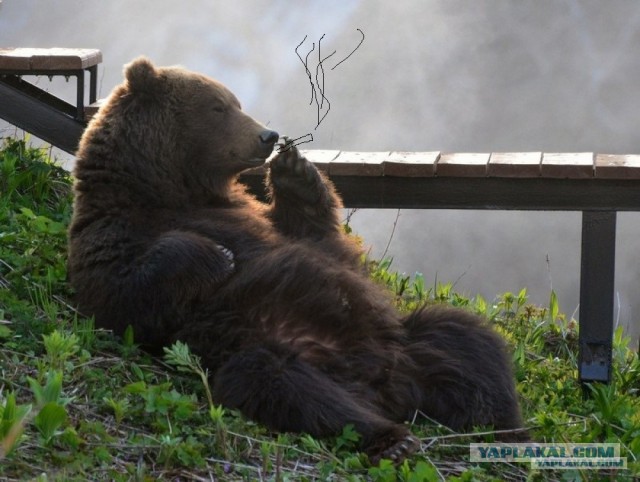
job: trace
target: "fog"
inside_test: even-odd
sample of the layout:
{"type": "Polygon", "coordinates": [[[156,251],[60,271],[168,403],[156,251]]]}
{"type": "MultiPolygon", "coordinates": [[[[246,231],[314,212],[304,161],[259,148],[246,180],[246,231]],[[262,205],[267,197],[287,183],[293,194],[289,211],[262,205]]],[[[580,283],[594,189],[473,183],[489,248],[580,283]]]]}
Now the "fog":
{"type": "MultiPolygon", "coordinates": [[[[515,151],[640,153],[638,78],[640,74],[640,3],[627,0],[520,0],[406,0],[264,1],[220,2],[200,0],[172,1],[5,0],[0,7],[0,45],[27,47],[80,47],[101,49],[104,59],[99,75],[99,95],[104,96],[121,81],[122,65],[141,53],[159,64],[180,64],[220,79],[238,95],[246,111],[282,134],[297,137],[311,133],[314,140],[304,148],[372,151],[383,150],[470,152],[515,151]],[[308,76],[294,49],[307,37],[298,50],[303,59],[315,43],[315,49],[308,57],[309,70],[315,74],[320,41],[323,58],[335,50],[335,54],[325,62],[322,110],[314,100],[308,76]],[[339,66],[331,68],[355,49],[364,36],[361,46],[339,66]]],[[[352,225],[377,257],[386,249],[395,269],[408,273],[423,272],[427,283],[455,281],[457,290],[471,296],[479,293],[492,300],[498,293],[528,288],[532,302],[546,304],[552,287],[558,294],[562,311],[577,317],[581,220],[580,213],[417,210],[360,210],[352,217],[352,225]]],[[[635,241],[640,233],[640,216],[634,212],[618,214],[616,294],[616,319],[626,326],[638,324],[636,291],[640,281],[635,241]]],[[[38,84],[62,96],[70,95],[67,84],[40,79],[38,84]]]]}

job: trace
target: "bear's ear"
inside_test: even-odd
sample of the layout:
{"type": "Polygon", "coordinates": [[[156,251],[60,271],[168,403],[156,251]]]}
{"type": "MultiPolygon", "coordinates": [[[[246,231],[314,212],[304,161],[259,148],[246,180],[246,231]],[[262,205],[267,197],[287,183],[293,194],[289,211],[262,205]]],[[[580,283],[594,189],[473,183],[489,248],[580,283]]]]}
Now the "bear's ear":
{"type": "Polygon", "coordinates": [[[149,92],[154,90],[154,87],[158,78],[158,73],[155,67],[149,59],[145,57],[138,57],[129,64],[125,65],[124,72],[130,92],[149,92]]]}

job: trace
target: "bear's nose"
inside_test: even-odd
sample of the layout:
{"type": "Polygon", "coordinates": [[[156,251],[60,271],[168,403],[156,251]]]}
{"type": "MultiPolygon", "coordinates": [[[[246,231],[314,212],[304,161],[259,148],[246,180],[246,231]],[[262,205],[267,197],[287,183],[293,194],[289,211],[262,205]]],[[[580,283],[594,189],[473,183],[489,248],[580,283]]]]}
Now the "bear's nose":
{"type": "Polygon", "coordinates": [[[269,130],[263,130],[260,134],[259,136],[261,141],[265,144],[269,144],[273,145],[279,139],[279,135],[277,132],[269,130]]]}

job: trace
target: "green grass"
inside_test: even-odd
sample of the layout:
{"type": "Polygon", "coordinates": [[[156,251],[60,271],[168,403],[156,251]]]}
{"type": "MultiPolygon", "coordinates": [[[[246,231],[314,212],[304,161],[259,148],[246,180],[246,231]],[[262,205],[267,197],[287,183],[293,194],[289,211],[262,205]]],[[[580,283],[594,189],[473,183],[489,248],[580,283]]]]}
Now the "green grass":
{"type": "Polygon", "coordinates": [[[162,359],[154,359],[137,348],[131,336],[118,340],[75,312],[66,278],[66,229],[71,211],[70,176],[51,162],[46,152],[28,147],[25,142],[8,139],[0,149],[0,480],[289,480],[457,481],[526,480],[627,480],[640,475],[640,362],[619,330],[615,334],[613,382],[610,386],[591,385],[586,400],[577,379],[577,323],[561,314],[554,294],[546,308],[528,305],[526,291],[503,294],[492,301],[460,295],[447,284],[429,286],[422,275],[410,277],[391,271],[390,261],[372,262],[372,277],[394,292],[399,309],[409,310],[423,303],[449,303],[485,315],[510,343],[526,422],[538,442],[619,442],[630,469],[616,473],[589,471],[534,471],[525,463],[469,464],[469,442],[492,442],[494,435],[484,426],[474,435],[452,433],[434,423],[414,423],[413,430],[422,440],[421,451],[398,468],[386,461],[374,467],[356,450],[358,435],[349,427],[333,439],[317,440],[306,435],[276,434],[213,403],[206,373],[184,345],[171,346],[162,359]]]}

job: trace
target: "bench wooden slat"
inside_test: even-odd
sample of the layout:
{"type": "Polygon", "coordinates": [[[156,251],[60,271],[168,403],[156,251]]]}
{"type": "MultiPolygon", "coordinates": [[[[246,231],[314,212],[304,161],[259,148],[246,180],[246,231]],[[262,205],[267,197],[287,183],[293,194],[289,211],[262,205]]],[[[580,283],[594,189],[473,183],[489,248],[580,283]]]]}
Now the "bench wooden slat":
{"type": "Polygon", "coordinates": [[[100,50],[92,49],[79,49],[57,48],[46,49],[36,48],[0,48],[0,70],[38,71],[81,70],[94,66],[102,62],[102,54],[100,50]]]}
{"type": "Polygon", "coordinates": [[[430,152],[397,152],[395,151],[390,153],[388,157],[383,162],[383,171],[385,176],[408,177],[434,177],[436,170],[436,163],[440,156],[440,151],[430,152]]]}
{"type": "Polygon", "coordinates": [[[620,179],[640,179],[640,155],[615,155],[599,154],[596,156],[595,169],[595,178],[620,179]]]}
{"type": "Polygon", "coordinates": [[[383,176],[384,172],[383,167],[383,163],[389,156],[390,152],[348,152],[342,151],[339,156],[329,163],[329,174],[334,175],[347,176],[351,175],[366,176],[383,176]]]}
{"type": "Polygon", "coordinates": [[[582,153],[547,153],[543,154],[541,166],[541,176],[547,178],[568,178],[573,179],[592,178],[594,175],[594,154],[589,152],[582,153]]]}
{"type": "Polygon", "coordinates": [[[449,153],[442,154],[436,164],[436,173],[438,176],[459,177],[485,177],[487,173],[487,167],[490,155],[489,153],[449,153]]]}
{"type": "Polygon", "coordinates": [[[537,177],[541,176],[541,168],[542,152],[512,152],[510,153],[493,153],[491,154],[487,170],[487,175],[493,177],[516,177],[520,178],[537,177]]]}
{"type": "Polygon", "coordinates": [[[340,155],[341,151],[337,150],[301,150],[301,154],[306,157],[310,161],[314,163],[319,170],[329,173],[329,169],[330,163],[340,155]]]}

